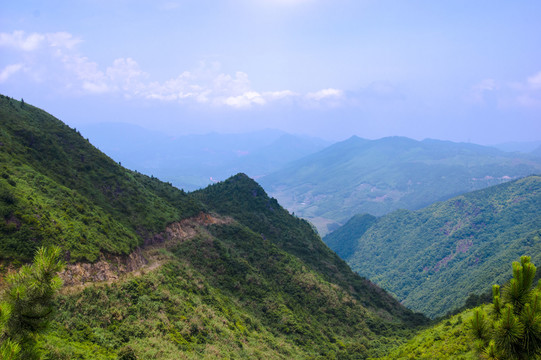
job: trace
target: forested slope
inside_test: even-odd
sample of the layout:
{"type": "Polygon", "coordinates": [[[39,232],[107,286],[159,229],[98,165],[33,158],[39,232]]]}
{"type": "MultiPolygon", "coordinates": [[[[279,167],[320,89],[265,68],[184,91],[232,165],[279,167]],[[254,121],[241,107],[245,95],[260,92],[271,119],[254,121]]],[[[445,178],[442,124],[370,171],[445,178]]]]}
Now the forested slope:
{"type": "Polygon", "coordinates": [[[398,209],[415,210],[466,192],[472,191],[541,172],[541,159],[532,155],[505,152],[489,147],[465,143],[457,143],[429,139],[421,141],[400,137],[391,137],[374,140],[362,139],[354,136],[316,153],[300,159],[260,180],[263,187],[285,207],[315,224],[322,235],[334,230],[338,224],[343,224],[355,214],[367,213],[378,217],[398,209]]]}
{"type": "Polygon", "coordinates": [[[13,259],[26,261],[32,258],[34,250],[40,245],[55,244],[61,245],[66,251],[70,260],[96,260],[100,253],[127,254],[157,233],[163,230],[168,223],[195,215],[202,207],[190,199],[185,193],[157,180],[125,169],[95,148],[76,131],[45,112],[30,105],[2,96],[0,100],[0,216],[4,220],[0,222],[0,259],[13,259]]]}
{"type": "Polygon", "coordinates": [[[324,244],[308,223],[289,214],[256,183],[243,174],[199,192],[188,194],[158,180],[125,169],[94,148],[74,130],[41,110],[3,96],[0,100],[1,211],[0,224],[0,279],[26,261],[40,245],[59,245],[68,264],[61,276],[66,284],[55,304],[57,311],[51,322],[50,332],[38,341],[45,359],[155,358],[164,359],[195,358],[292,358],[359,359],[380,355],[409,336],[415,326],[426,323],[426,318],[405,308],[380,288],[356,274],[324,244]]]}
{"type": "Polygon", "coordinates": [[[541,176],[531,176],[525,178],[462,195],[417,211],[400,210],[380,218],[368,228],[360,228],[354,219],[336,232],[325,237],[325,241],[338,251],[342,248],[355,248],[354,252],[345,253],[345,258],[352,268],[394,294],[404,305],[433,317],[439,316],[462,305],[470,293],[474,293],[494,283],[504,282],[505,264],[523,255],[530,255],[534,263],[541,263],[541,176]]]}

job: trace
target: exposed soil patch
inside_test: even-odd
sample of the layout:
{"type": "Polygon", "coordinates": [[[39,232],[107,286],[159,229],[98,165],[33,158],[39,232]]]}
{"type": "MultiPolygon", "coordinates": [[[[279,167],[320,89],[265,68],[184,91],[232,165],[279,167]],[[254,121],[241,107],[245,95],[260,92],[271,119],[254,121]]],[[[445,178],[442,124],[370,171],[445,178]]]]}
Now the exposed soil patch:
{"type": "Polygon", "coordinates": [[[64,282],[64,286],[72,287],[83,286],[90,283],[116,281],[121,277],[128,274],[139,275],[143,272],[147,271],[151,271],[161,266],[162,262],[156,252],[155,249],[171,246],[180,242],[187,241],[206,231],[206,227],[210,225],[222,225],[232,223],[234,219],[204,213],[200,213],[198,216],[183,220],[169,225],[164,232],[154,235],[150,241],[146,240],[142,247],[127,255],[103,255],[99,262],[91,263],[82,263],[68,264],[65,268],[59,275],[64,282]]]}

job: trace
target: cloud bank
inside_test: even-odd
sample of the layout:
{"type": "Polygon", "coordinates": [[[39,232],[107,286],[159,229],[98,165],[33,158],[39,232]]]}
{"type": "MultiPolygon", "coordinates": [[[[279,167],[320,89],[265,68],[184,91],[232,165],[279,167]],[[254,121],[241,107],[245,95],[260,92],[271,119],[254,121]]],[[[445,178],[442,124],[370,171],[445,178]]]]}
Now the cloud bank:
{"type": "Polygon", "coordinates": [[[42,82],[52,81],[61,83],[65,90],[82,95],[89,94],[119,94],[127,98],[140,98],[159,101],[192,104],[204,104],[212,106],[224,106],[235,109],[244,109],[256,106],[264,106],[280,102],[313,103],[330,104],[329,99],[335,107],[344,95],[342,90],[330,88],[302,94],[286,89],[274,91],[260,91],[253,88],[247,74],[241,71],[230,74],[221,72],[219,63],[201,62],[198,67],[161,82],[153,80],[151,75],[142,70],[136,60],[130,57],[114,59],[112,64],[104,68],[79,52],[78,47],[82,40],[66,32],[48,33],[26,33],[22,31],[15,31],[11,33],[0,33],[0,48],[11,50],[12,54],[19,57],[20,63],[6,65],[0,71],[0,83],[7,81],[21,71],[35,81],[42,82]]]}

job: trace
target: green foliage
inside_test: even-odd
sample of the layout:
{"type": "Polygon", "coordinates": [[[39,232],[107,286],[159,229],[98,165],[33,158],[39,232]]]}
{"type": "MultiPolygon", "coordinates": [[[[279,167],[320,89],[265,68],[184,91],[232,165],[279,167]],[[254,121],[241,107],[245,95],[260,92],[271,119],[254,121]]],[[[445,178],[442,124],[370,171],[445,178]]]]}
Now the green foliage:
{"type": "Polygon", "coordinates": [[[210,226],[207,231],[191,239],[171,246],[168,253],[171,258],[157,271],[116,283],[92,286],[79,293],[61,296],[58,300],[59,312],[51,332],[40,345],[48,358],[68,358],[72,353],[81,358],[110,358],[135,355],[139,358],[177,359],[180,352],[187,358],[229,357],[234,358],[280,358],[361,359],[380,354],[400,342],[411,333],[410,325],[424,322],[424,318],[405,309],[387,294],[349,270],[343,262],[325,246],[307,223],[290,215],[268,197],[255,182],[242,174],[191,196],[205,203],[208,209],[236,218],[231,224],[210,226]]]}
{"type": "Polygon", "coordinates": [[[303,261],[310,269],[321,273],[326,281],[333,283],[345,289],[350,289],[350,293],[364,305],[370,308],[376,308],[387,312],[393,317],[398,317],[410,324],[422,324],[426,322],[425,318],[408,310],[401,306],[388,294],[370,282],[351,271],[347,264],[324,244],[308,222],[291,215],[273,198],[269,198],[263,189],[254,181],[242,173],[227,180],[190,194],[207,205],[209,210],[215,211],[223,215],[230,215],[266,240],[303,261]]]}
{"type": "Polygon", "coordinates": [[[6,259],[29,261],[35,249],[42,245],[59,244],[65,252],[69,261],[96,261],[102,253],[127,254],[165,229],[166,224],[195,215],[201,210],[201,206],[193,201],[182,191],[160,181],[123,168],[95,148],[77,132],[43,111],[27,104],[23,107],[11,106],[5,97],[0,97],[0,184],[0,258],[6,259]]]}
{"type": "Polygon", "coordinates": [[[7,286],[0,302],[0,354],[2,359],[27,359],[38,358],[36,347],[37,335],[44,332],[47,328],[54,309],[52,301],[54,296],[63,283],[57,274],[63,268],[63,264],[59,259],[60,251],[58,247],[47,248],[40,248],[36,253],[32,265],[25,265],[17,272],[8,276],[7,281],[7,286]]]}
{"type": "Polygon", "coordinates": [[[436,359],[441,360],[445,359],[454,360],[479,360],[479,344],[472,340],[467,329],[468,324],[473,320],[475,315],[474,310],[470,309],[446,319],[444,319],[433,325],[419,332],[405,343],[398,346],[392,350],[380,359],[396,360],[408,359],[415,360],[421,359],[432,360],[436,359]]]}
{"type": "Polygon", "coordinates": [[[316,273],[306,273],[297,259],[271,246],[267,251],[258,247],[257,252],[269,251],[273,260],[261,259],[254,265],[251,259],[244,261],[248,245],[257,239],[248,229],[233,227],[225,228],[219,237],[201,238],[183,243],[174,251],[174,258],[157,271],[116,283],[90,286],[78,293],[62,295],[57,300],[58,313],[53,322],[51,332],[39,343],[46,359],[53,358],[108,359],[126,357],[170,359],[187,358],[265,358],[288,359],[294,358],[363,359],[382,351],[385,347],[398,342],[407,331],[387,324],[389,330],[386,337],[374,334],[367,326],[367,320],[376,321],[375,316],[353,300],[343,291],[321,280],[316,273]],[[245,244],[236,248],[231,239],[221,241],[226,235],[239,232],[238,241],[245,244]],[[194,257],[197,250],[205,252],[194,257]]]}
{"type": "Polygon", "coordinates": [[[508,263],[526,253],[532,254],[533,261],[541,261],[541,176],[530,176],[525,178],[459,196],[444,202],[437,203],[418,211],[397,211],[378,219],[367,229],[358,226],[354,219],[336,232],[325,237],[324,241],[330,240],[334,250],[355,247],[355,252],[345,259],[353,269],[393,294],[405,305],[416,311],[420,311],[431,317],[437,317],[461,306],[470,294],[476,294],[489,283],[503,283],[507,277],[503,264],[508,263]]]}
{"type": "Polygon", "coordinates": [[[368,213],[375,216],[380,216],[398,209],[415,210],[460,194],[499,184],[509,179],[531,175],[541,172],[541,159],[528,155],[506,153],[493,148],[470,144],[431,140],[418,141],[400,137],[392,137],[375,140],[369,140],[353,137],[314,154],[293,162],[288,166],[261,179],[261,184],[271,195],[276,197],[285,207],[316,224],[321,235],[333,230],[328,223],[344,223],[355,214],[368,213]]]}
{"type": "Polygon", "coordinates": [[[323,240],[333,251],[343,259],[348,259],[355,253],[356,247],[356,240],[360,238],[370,227],[376,223],[377,219],[376,217],[368,214],[360,214],[353,217],[343,226],[325,236],[323,240]]]}
{"type": "Polygon", "coordinates": [[[471,330],[474,337],[484,342],[485,346],[483,353],[487,358],[502,359],[531,359],[541,356],[541,281],[538,288],[531,289],[537,268],[530,262],[530,256],[521,256],[521,262],[513,262],[513,278],[503,287],[503,298],[500,297],[499,287],[493,286],[494,303],[491,309],[491,319],[485,322],[483,313],[481,309],[476,310],[476,316],[470,323],[471,330]],[[484,321],[478,321],[482,316],[484,321]]]}

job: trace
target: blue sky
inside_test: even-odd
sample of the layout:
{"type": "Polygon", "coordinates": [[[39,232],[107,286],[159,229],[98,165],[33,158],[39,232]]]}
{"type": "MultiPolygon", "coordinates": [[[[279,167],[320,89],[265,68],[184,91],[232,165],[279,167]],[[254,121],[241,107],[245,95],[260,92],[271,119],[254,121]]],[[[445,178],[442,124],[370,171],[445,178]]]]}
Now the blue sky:
{"type": "Polygon", "coordinates": [[[199,0],[153,1],[121,0],[33,1],[18,0],[3,3],[0,17],[0,92],[43,108],[72,126],[81,127],[98,122],[126,122],[173,134],[250,131],[269,128],[339,140],[353,135],[368,138],[398,135],[419,139],[432,138],[490,144],[511,141],[541,141],[541,1],[394,0],[199,0]]]}

